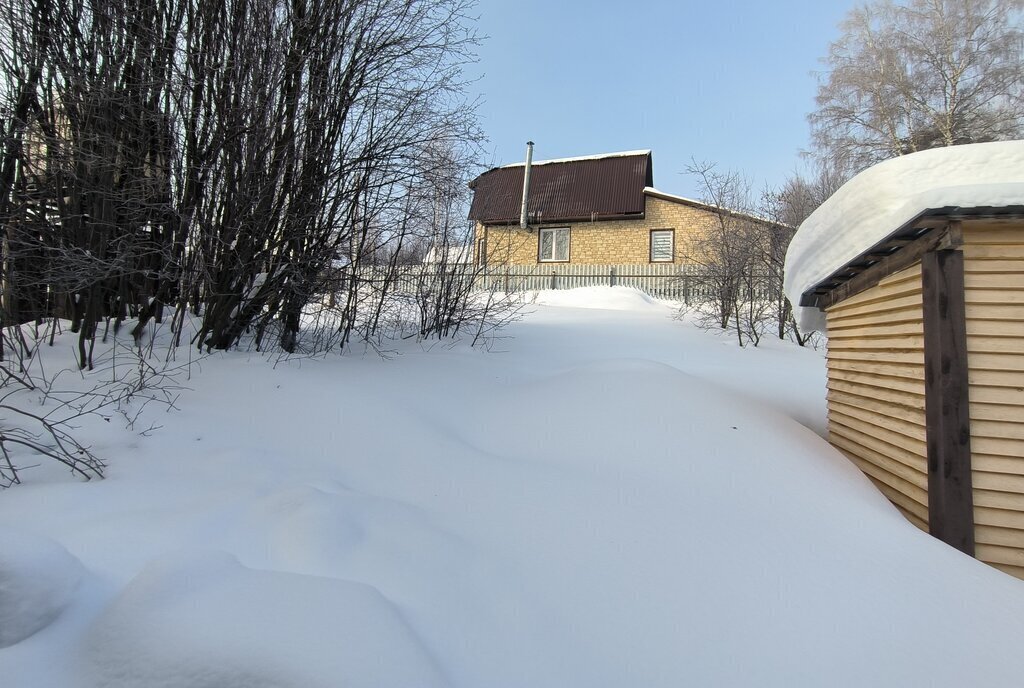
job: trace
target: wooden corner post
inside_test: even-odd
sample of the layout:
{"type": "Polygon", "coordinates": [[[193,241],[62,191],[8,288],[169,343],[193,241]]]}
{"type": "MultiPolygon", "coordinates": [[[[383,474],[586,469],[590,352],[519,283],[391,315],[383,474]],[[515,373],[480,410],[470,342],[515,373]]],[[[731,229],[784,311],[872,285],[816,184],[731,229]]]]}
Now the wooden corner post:
{"type": "Polygon", "coordinates": [[[928,471],[928,499],[929,533],[973,557],[975,548],[971,456],[968,369],[964,293],[964,259],[960,250],[932,250],[922,256],[922,266],[926,427],[928,471]]]}

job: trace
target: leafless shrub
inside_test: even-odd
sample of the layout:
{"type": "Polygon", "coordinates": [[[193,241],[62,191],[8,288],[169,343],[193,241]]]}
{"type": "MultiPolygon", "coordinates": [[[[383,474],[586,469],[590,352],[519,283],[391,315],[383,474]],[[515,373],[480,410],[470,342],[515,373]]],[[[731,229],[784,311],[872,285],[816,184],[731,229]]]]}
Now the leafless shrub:
{"type": "Polygon", "coordinates": [[[22,470],[31,466],[32,457],[53,460],[67,467],[73,475],[86,480],[102,477],[106,462],[75,437],[78,424],[88,418],[101,418],[108,423],[116,419],[130,431],[149,433],[156,425],[140,429],[138,425],[145,411],[153,406],[168,410],[173,409],[182,390],[179,378],[187,373],[190,363],[170,363],[156,360],[139,347],[113,342],[97,357],[92,372],[75,372],[60,364],[49,371],[44,365],[48,338],[53,332],[37,331],[20,340],[27,346],[22,356],[0,364],[0,488],[19,483],[22,470]]]}
{"type": "Polygon", "coordinates": [[[348,343],[354,325],[377,322],[363,307],[377,308],[387,298],[364,299],[374,285],[351,279],[339,286],[328,284],[338,259],[353,267],[408,264],[440,239],[417,221],[425,200],[466,179],[481,137],[462,73],[476,43],[469,0],[143,0],[126,4],[112,0],[15,0],[0,11],[0,222],[3,232],[1,328],[62,316],[79,336],[79,366],[90,368],[100,323],[136,318],[133,336],[172,308],[171,327],[180,343],[188,313],[199,316],[198,328],[185,339],[201,349],[227,349],[240,343],[295,352],[309,311],[329,292],[343,319],[337,346],[348,343]]]}
{"type": "MultiPolygon", "coordinates": [[[[368,342],[395,335],[386,322],[403,298],[420,299],[419,336],[449,336],[476,318],[463,276],[446,269],[411,293],[403,285],[403,269],[432,246],[447,246],[450,224],[482,139],[462,72],[477,45],[469,0],[112,0],[14,0],[0,7],[0,360],[19,377],[42,363],[24,329],[48,330],[51,343],[62,326],[77,334],[77,364],[84,371],[103,372],[100,344],[131,320],[140,376],[155,391],[172,389],[160,372],[175,355],[155,356],[151,339],[144,356],[145,332],[169,313],[170,347],[185,343],[204,351],[242,346],[293,353],[342,349],[355,337],[368,342]],[[367,267],[383,269],[383,278],[365,276],[367,267]]],[[[8,447],[33,441],[93,476],[103,468],[83,447],[70,444],[59,412],[48,410],[28,431],[8,430],[8,447]]],[[[70,414],[107,412],[111,399],[139,401],[141,392],[122,381],[107,391],[94,388],[78,401],[59,401],[70,414]]],[[[57,404],[49,376],[32,371],[30,386],[57,404]]],[[[3,386],[1,393],[22,400],[24,390],[3,386]]],[[[17,478],[10,455],[6,454],[9,482],[17,478]]]]}
{"type": "Polygon", "coordinates": [[[693,312],[700,325],[732,331],[741,347],[747,344],[759,345],[763,335],[774,325],[780,338],[786,337],[791,319],[788,302],[782,292],[782,274],[785,252],[794,229],[765,212],[772,209],[764,204],[771,196],[764,194],[760,208],[754,203],[749,182],[738,172],[717,172],[714,163],[694,162],[687,170],[701,181],[706,202],[717,209],[715,220],[705,231],[691,235],[684,246],[684,258],[693,268],[687,279],[700,281],[702,297],[684,306],[684,312],[693,312]]]}

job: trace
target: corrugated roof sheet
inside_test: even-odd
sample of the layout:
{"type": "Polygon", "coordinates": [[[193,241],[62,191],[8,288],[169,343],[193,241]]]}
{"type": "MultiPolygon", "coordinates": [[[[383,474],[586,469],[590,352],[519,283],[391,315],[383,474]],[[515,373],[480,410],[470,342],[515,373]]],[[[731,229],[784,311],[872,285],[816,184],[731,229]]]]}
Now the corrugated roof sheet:
{"type": "MultiPolygon", "coordinates": [[[[609,219],[642,215],[644,211],[644,188],[653,185],[652,161],[650,150],[554,161],[537,161],[532,165],[528,207],[532,223],[542,223],[609,219]]],[[[492,169],[478,176],[471,184],[474,194],[469,218],[488,224],[519,223],[521,208],[524,164],[492,169]]]]}

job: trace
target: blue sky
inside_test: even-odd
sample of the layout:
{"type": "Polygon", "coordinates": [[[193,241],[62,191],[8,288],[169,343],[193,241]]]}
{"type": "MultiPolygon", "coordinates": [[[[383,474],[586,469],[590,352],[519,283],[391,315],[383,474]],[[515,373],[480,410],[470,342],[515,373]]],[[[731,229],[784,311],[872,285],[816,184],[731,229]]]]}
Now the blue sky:
{"type": "Polygon", "coordinates": [[[829,43],[838,36],[838,23],[855,4],[854,0],[775,0],[771,2],[616,2],[572,0],[479,0],[479,32],[487,37],[480,47],[475,90],[482,96],[481,114],[491,165],[522,161],[527,139],[535,141],[535,160],[646,148],[654,150],[654,183],[665,192],[700,197],[698,182],[684,172],[692,157],[746,173],[756,187],[777,186],[800,165],[798,152],[808,146],[806,114],[814,108],[815,76],[829,43]]]}

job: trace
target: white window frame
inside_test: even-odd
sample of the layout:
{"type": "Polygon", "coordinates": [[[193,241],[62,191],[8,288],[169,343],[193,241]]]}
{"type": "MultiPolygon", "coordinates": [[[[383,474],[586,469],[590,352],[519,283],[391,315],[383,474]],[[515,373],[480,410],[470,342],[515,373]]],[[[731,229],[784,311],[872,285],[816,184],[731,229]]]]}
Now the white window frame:
{"type": "Polygon", "coordinates": [[[487,237],[483,236],[477,240],[477,264],[481,266],[487,266],[487,237]]]}
{"type": "Polygon", "coordinates": [[[570,227],[554,227],[550,228],[543,228],[538,231],[538,262],[543,263],[565,263],[569,262],[571,253],[571,236],[570,227]],[[555,257],[556,249],[558,244],[557,237],[557,232],[565,232],[566,236],[565,246],[566,248],[566,253],[564,258],[555,257]],[[542,253],[544,242],[544,234],[552,234],[551,247],[551,257],[545,258],[542,253]]]}
{"type": "Polygon", "coordinates": [[[649,261],[652,263],[671,263],[675,262],[675,254],[674,229],[655,229],[650,231],[649,261]],[[655,235],[667,235],[670,237],[669,254],[668,258],[655,258],[655,235]]]}

